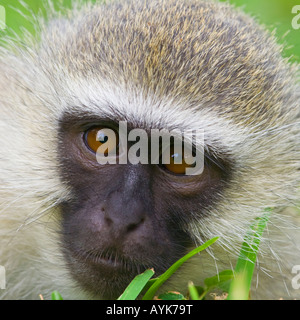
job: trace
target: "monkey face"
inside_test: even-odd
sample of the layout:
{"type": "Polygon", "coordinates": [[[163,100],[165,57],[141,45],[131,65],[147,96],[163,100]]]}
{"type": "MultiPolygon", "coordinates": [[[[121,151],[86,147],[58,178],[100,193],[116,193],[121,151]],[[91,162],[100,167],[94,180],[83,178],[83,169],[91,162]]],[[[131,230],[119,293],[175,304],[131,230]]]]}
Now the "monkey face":
{"type": "Polygon", "coordinates": [[[176,166],[156,164],[98,164],[94,150],[99,146],[96,131],[103,132],[104,125],[118,134],[115,122],[97,121],[97,125],[89,119],[82,121],[82,117],[76,120],[68,115],[61,120],[61,127],[59,152],[63,170],[61,174],[65,183],[71,188],[73,195],[71,201],[65,201],[62,207],[62,238],[65,256],[72,274],[82,287],[88,291],[107,299],[116,298],[135,276],[148,268],[153,268],[158,275],[186,253],[187,248],[193,244],[193,240],[188,231],[189,224],[194,218],[197,222],[205,214],[205,210],[224,185],[223,172],[216,164],[206,161],[203,172],[199,175],[189,176],[181,174],[176,166]]]}

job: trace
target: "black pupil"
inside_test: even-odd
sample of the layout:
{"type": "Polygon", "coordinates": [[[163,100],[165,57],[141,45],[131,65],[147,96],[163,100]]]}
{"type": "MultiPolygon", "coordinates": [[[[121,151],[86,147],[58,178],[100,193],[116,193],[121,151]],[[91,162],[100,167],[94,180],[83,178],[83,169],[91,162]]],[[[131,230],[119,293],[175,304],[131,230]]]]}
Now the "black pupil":
{"type": "Polygon", "coordinates": [[[106,143],[108,140],[108,136],[101,132],[98,136],[99,138],[99,142],[106,143]]]}

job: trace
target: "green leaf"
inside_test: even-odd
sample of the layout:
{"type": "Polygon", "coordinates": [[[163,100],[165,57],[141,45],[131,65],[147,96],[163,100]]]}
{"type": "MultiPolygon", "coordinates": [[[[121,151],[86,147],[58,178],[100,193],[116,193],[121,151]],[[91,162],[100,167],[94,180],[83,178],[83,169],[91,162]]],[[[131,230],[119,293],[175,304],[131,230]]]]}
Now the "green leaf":
{"type": "Polygon", "coordinates": [[[153,278],[148,281],[144,287],[142,291],[142,294],[144,294],[155,282],[156,281],[158,280],[158,277],[154,278],[153,278]]]}
{"type": "Polygon", "coordinates": [[[160,300],[185,300],[184,294],[183,296],[182,294],[178,292],[170,291],[171,292],[164,293],[159,295],[158,298],[160,300]]]}
{"type": "Polygon", "coordinates": [[[208,278],[205,279],[204,282],[208,291],[216,287],[217,287],[225,291],[228,291],[228,288],[230,283],[234,276],[234,274],[232,270],[225,270],[212,277],[208,278]]]}
{"type": "Polygon", "coordinates": [[[231,283],[227,299],[230,300],[248,300],[251,284],[253,274],[258,250],[262,234],[266,226],[269,219],[271,213],[271,209],[265,209],[265,212],[262,217],[256,218],[254,223],[250,227],[250,231],[246,234],[234,272],[234,278],[231,283]]]}
{"type": "Polygon", "coordinates": [[[127,287],[120,297],[119,296],[118,300],[135,300],[140,293],[143,289],[149,280],[154,274],[154,270],[152,269],[147,269],[145,272],[136,276],[127,287]]]}
{"type": "Polygon", "coordinates": [[[52,292],[51,296],[51,300],[63,300],[62,296],[61,295],[58,291],[53,291],[55,292],[52,292]]]}
{"type": "MultiPolygon", "coordinates": [[[[188,288],[189,296],[190,300],[198,300],[199,298],[199,293],[197,287],[193,284],[194,283],[190,281],[188,284],[188,288]]],[[[204,292],[203,288],[200,289],[202,289],[201,292],[204,292]]]]}
{"type": "Polygon", "coordinates": [[[163,283],[185,262],[190,258],[196,254],[204,250],[218,240],[218,236],[209,240],[202,245],[196,248],[177,261],[167,270],[160,276],[157,279],[154,283],[148,290],[145,294],[143,298],[143,300],[152,300],[156,292],[163,283]]]}

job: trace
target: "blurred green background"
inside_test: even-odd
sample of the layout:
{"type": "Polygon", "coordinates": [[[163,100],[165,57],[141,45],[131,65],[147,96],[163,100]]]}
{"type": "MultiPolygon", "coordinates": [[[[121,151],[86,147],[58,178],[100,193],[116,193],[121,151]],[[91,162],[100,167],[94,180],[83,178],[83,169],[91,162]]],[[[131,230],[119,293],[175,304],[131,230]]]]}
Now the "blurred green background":
{"type": "MultiPolygon", "coordinates": [[[[267,26],[268,30],[276,30],[276,34],[279,42],[285,45],[284,55],[290,57],[292,61],[300,61],[300,29],[295,30],[292,26],[292,19],[296,16],[292,12],[292,8],[297,5],[300,5],[300,0],[229,0],[229,2],[243,8],[245,12],[247,12],[256,17],[258,21],[267,26]]],[[[41,0],[25,0],[21,1],[17,0],[0,0],[0,4],[5,8],[6,14],[6,25],[18,34],[22,34],[22,26],[31,31],[32,29],[30,19],[26,18],[23,14],[28,14],[31,10],[36,14],[39,10],[44,11],[41,0]]],[[[71,0],[52,0],[55,6],[59,3],[63,3],[64,6],[69,7],[71,3],[71,0]]],[[[13,33],[7,29],[1,31],[0,35],[8,32],[13,33]]],[[[300,16],[297,23],[300,24],[300,16]]]]}

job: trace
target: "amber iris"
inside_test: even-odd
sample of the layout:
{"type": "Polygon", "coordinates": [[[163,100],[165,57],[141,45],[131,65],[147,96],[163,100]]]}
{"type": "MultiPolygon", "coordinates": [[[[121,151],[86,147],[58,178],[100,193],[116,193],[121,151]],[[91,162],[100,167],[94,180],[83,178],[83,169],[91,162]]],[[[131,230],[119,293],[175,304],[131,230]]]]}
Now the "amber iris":
{"type": "Polygon", "coordinates": [[[108,154],[108,150],[112,150],[116,149],[118,145],[118,141],[117,134],[115,135],[117,139],[114,139],[110,138],[107,129],[100,127],[96,127],[89,130],[85,133],[85,142],[88,147],[94,152],[96,153],[99,147],[103,145],[105,142],[105,144],[107,148],[104,154],[106,155],[108,154]]]}
{"type": "Polygon", "coordinates": [[[177,174],[185,174],[187,168],[190,168],[194,166],[194,162],[193,164],[188,164],[191,162],[189,158],[191,156],[185,156],[182,148],[181,153],[176,153],[173,146],[171,146],[170,151],[170,156],[168,160],[167,158],[169,155],[165,153],[163,155],[163,164],[166,169],[171,172],[177,174]],[[175,159],[179,160],[182,163],[175,163],[175,159]]]}

